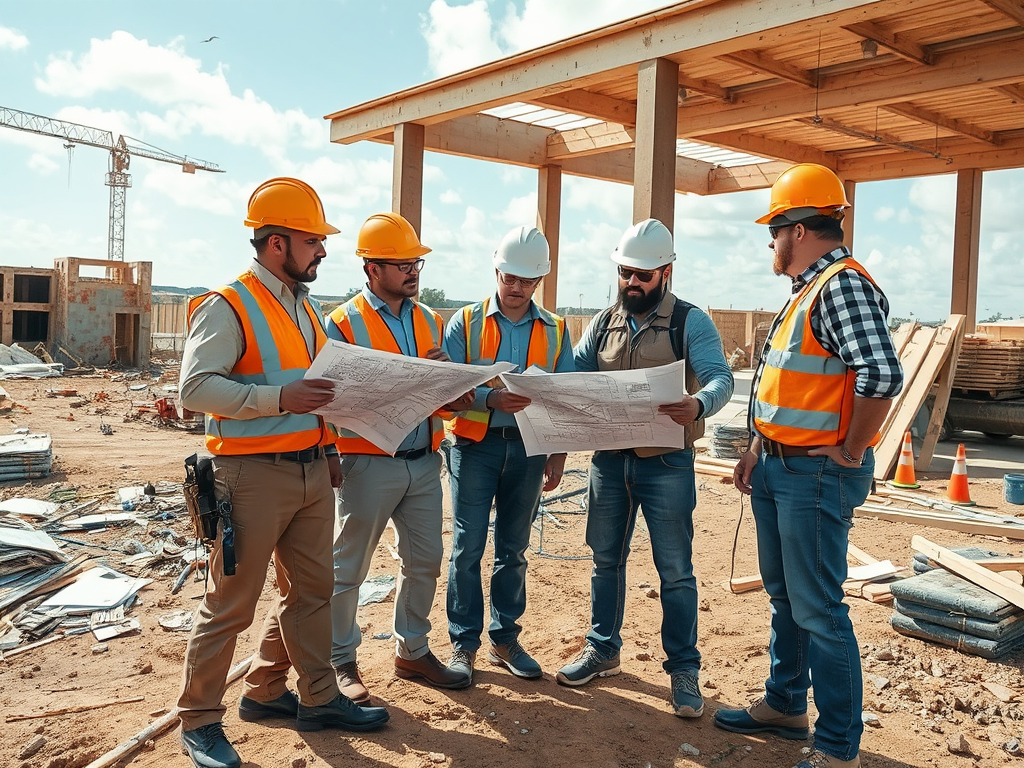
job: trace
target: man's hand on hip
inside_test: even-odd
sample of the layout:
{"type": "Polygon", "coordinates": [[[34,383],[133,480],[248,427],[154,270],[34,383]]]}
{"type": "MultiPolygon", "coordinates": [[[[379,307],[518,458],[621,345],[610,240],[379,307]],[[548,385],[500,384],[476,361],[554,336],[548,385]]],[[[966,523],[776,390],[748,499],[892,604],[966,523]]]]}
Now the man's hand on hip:
{"type": "Polygon", "coordinates": [[[280,411],[296,414],[304,414],[328,404],[334,400],[334,385],[331,381],[324,379],[301,379],[282,386],[279,401],[280,411]]]}

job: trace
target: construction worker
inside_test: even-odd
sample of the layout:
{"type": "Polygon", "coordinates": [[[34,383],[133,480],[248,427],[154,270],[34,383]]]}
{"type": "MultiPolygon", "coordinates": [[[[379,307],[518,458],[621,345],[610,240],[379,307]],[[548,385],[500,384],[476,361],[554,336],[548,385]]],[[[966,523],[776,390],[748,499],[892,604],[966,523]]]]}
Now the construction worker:
{"type": "Polygon", "coordinates": [[[784,172],[772,187],[769,212],[756,221],[769,226],[775,273],[792,279],[792,295],[772,325],[753,383],[750,405],[753,440],[734,470],[734,484],[750,497],[756,524],[760,573],[771,604],[770,669],[763,698],[743,710],[718,710],[715,725],[738,733],[771,733],[791,740],[808,738],[807,693],[813,679],[817,712],[813,751],[797,768],[857,768],[862,730],[862,678],[859,650],[841,586],[847,575],[848,534],[856,506],[863,503],[871,487],[874,463],[872,450],[892,399],[902,388],[902,370],[887,327],[887,300],[872,278],[842,244],[844,211],[849,207],[841,180],[829,169],[815,164],[799,164],[784,172]]]}
{"type": "MultiPolygon", "coordinates": [[[[392,456],[353,432],[342,430],[337,445],[342,455],[343,484],[340,490],[334,553],[333,639],[332,657],[341,691],[358,703],[369,702],[369,693],[358,670],[356,652],[362,637],[357,621],[358,591],[368,572],[375,549],[389,520],[394,523],[401,562],[394,603],[395,673],[400,677],[447,689],[462,689],[472,684],[468,676],[449,669],[435,657],[428,646],[429,618],[442,558],[442,496],[439,446],[444,434],[439,413],[419,425],[392,456]]],[[[414,300],[419,288],[419,275],[430,249],[422,245],[412,225],[397,212],[371,215],[359,230],[356,254],[362,258],[367,283],[359,294],[329,314],[328,337],[364,347],[435,360],[448,360],[441,348],[444,321],[432,309],[414,300]]],[[[445,407],[460,411],[472,402],[472,392],[445,407]]]]}
{"type": "Polygon", "coordinates": [[[653,558],[660,577],[663,618],[661,633],[666,659],[662,666],[671,678],[671,702],[676,716],[695,719],[704,712],[699,686],[700,654],[696,647],[698,596],[692,565],[693,513],[696,503],[693,444],[703,433],[703,419],[717,412],[729,401],[735,384],[716,328],[706,313],[674,296],[669,287],[675,256],[671,232],[660,222],[650,218],[626,230],[611,258],[618,266],[618,302],[594,317],[574,351],[577,371],[610,371],[654,367],[686,359],[685,389],[678,402],[660,406],[658,410],[685,428],[685,449],[651,446],[595,452],[591,464],[586,540],[593,552],[592,599],[592,625],[579,658],[561,668],[555,678],[563,685],[577,686],[620,671],[621,630],[624,613],[626,560],[639,506],[647,522],[653,558]]]}
{"type": "Polygon", "coordinates": [[[234,575],[224,575],[226,532],[219,537],[210,558],[208,584],[186,649],[183,687],[178,703],[183,746],[197,767],[214,768],[240,766],[240,757],[226,738],[221,722],[225,710],[222,701],[237,635],[251,625],[272,556],[277,574],[277,590],[256,643],[258,648],[245,679],[238,717],[247,721],[273,717],[296,719],[300,731],[334,727],[361,731],[380,727],[389,719],[386,709],[359,707],[340,694],[330,661],[331,533],[334,521],[332,485],[342,481],[333,429],[311,411],[330,402],[334,394],[330,382],[302,377],[326,339],[318,305],[307,293],[325,256],[324,239],[339,231],[326,222],[321,201],[313,189],[295,178],[274,178],[260,185],[250,197],[245,225],[254,228],[255,261],[232,283],[191,301],[180,383],[182,407],[207,414],[205,447],[212,453],[217,499],[229,503],[237,566],[234,575]],[[298,695],[286,688],[288,669],[295,667],[298,695]]]}
{"type": "MultiPolygon", "coordinates": [[[[481,643],[484,615],[481,563],[488,537],[491,507],[494,503],[494,563],[490,583],[489,660],[523,678],[541,678],[541,667],[518,642],[522,628],[518,622],[526,609],[526,552],[541,493],[559,486],[566,455],[528,456],[513,415],[531,404],[529,398],[511,393],[496,380],[476,389],[473,407],[455,418],[452,427],[456,439],[450,453],[450,484],[453,509],[453,536],[447,592],[447,612],[453,652],[448,668],[472,677],[476,655],[481,643]]],[[[454,361],[486,366],[498,361],[514,363],[521,372],[535,365],[549,372],[575,371],[564,320],[537,305],[531,298],[542,277],[550,272],[549,246],[542,232],[522,225],[505,234],[493,256],[497,285],[496,294],[453,315],[445,332],[445,349],[454,361]]]]}

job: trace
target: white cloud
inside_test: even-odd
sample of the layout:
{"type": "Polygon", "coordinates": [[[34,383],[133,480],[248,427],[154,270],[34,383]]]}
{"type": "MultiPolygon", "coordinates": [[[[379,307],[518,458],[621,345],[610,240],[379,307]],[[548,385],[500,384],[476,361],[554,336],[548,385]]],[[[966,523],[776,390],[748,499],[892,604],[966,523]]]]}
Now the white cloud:
{"type": "Polygon", "coordinates": [[[119,135],[130,135],[136,132],[137,124],[132,116],[125,112],[75,106],[70,106],[58,110],[54,117],[60,120],[75,123],[90,128],[94,128],[111,132],[114,142],[119,135]]]}
{"type": "Polygon", "coordinates": [[[25,35],[11,28],[0,26],[0,50],[5,49],[17,51],[28,47],[29,41],[25,35]]]}
{"type": "Polygon", "coordinates": [[[457,204],[462,202],[462,198],[458,191],[451,189],[442,192],[439,198],[441,203],[448,204],[457,204]]]}
{"type": "Polygon", "coordinates": [[[33,153],[28,160],[28,167],[42,175],[50,174],[60,168],[60,164],[55,161],[48,156],[40,153],[33,153]]]}
{"type": "Polygon", "coordinates": [[[421,18],[421,31],[427,42],[429,63],[432,71],[439,75],[451,74],[486,62],[501,57],[503,52],[494,39],[490,14],[485,0],[475,0],[469,4],[458,6],[449,6],[445,0],[435,0],[430,5],[427,16],[421,18]]]}
{"type": "Polygon", "coordinates": [[[894,208],[890,206],[884,206],[877,209],[874,213],[874,220],[878,222],[886,222],[892,220],[896,214],[896,212],[894,208]]]}
{"type": "Polygon", "coordinates": [[[511,227],[526,225],[527,226],[534,226],[537,218],[537,193],[528,194],[510,199],[504,211],[498,214],[498,219],[511,227]]]}

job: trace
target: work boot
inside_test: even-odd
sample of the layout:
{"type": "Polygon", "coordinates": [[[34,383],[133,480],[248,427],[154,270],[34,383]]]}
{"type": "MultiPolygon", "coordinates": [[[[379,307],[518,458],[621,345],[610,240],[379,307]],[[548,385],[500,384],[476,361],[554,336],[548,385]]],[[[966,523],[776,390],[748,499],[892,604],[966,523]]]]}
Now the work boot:
{"type": "Polygon", "coordinates": [[[297,714],[297,730],[305,732],[322,730],[327,727],[353,731],[367,731],[374,730],[384,725],[389,719],[389,714],[384,707],[362,707],[340,694],[328,703],[318,706],[305,706],[300,701],[297,714]]]}
{"type": "Polygon", "coordinates": [[[543,674],[541,667],[522,647],[516,638],[507,643],[498,645],[492,645],[489,655],[489,660],[493,664],[505,667],[517,677],[531,679],[541,678],[543,674]]]}
{"type": "Polygon", "coordinates": [[[682,670],[671,674],[671,700],[675,715],[682,718],[696,718],[702,715],[704,707],[704,702],[699,689],[699,674],[697,670],[682,670]]]}
{"type": "Polygon", "coordinates": [[[467,676],[472,681],[475,663],[475,652],[467,651],[459,648],[455,648],[451,657],[446,667],[455,674],[467,676]]]}
{"type": "Polygon", "coordinates": [[[196,768],[241,768],[241,759],[228,740],[224,732],[222,722],[216,722],[187,731],[182,731],[181,735],[182,751],[190,757],[196,768]]]}
{"type": "Polygon", "coordinates": [[[556,675],[556,681],[560,684],[570,686],[581,686],[589,682],[596,677],[606,677],[618,675],[621,670],[619,659],[619,654],[609,658],[604,656],[595,646],[587,643],[577,659],[561,668],[556,675]]]}
{"type": "Polygon", "coordinates": [[[808,757],[797,764],[794,768],[860,768],[861,764],[859,754],[851,760],[841,760],[833,756],[828,755],[815,748],[808,757]]]}
{"type": "Polygon", "coordinates": [[[429,650],[424,656],[414,660],[405,659],[399,656],[395,657],[395,673],[400,678],[422,682],[437,688],[446,689],[463,689],[469,687],[472,683],[472,677],[443,665],[429,650]]]}
{"type": "Polygon", "coordinates": [[[287,689],[284,694],[276,699],[266,702],[261,702],[244,696],[239,700],[238,715],[241,720],[251,722],[273,717],[278,718],[294,718],[297,712],[298,704],[298,696],[293,692],[287,689]]]}
{"type": "Polygon", "coordinates": [[[771,708],[762,698],[746,709],[738,710],[718,710],[714,717],[714,724],[725,730],[745,734],[768,733],[792,740],[803,740],[809,737],[809,722],[807,714],[785,715],[771,708]]]}
{"type": "Polygon", "coordinates": [[[335,669],[340,693],[358,705],[363,706],[370,704],[370,697],[368,691],[363,682],[356,662],[352,661],[340,665],[335,669]]]}

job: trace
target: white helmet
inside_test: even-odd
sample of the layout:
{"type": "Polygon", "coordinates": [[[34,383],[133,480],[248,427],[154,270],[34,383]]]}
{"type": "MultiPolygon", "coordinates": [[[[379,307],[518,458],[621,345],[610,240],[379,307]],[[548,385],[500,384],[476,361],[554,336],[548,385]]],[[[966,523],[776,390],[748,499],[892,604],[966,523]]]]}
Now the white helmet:
{"type": "Polygon", "coordinates": [[[529,279],[543,277],[550,272],[549,246],[545,237],[538,229],[520,226],[507,233],[501,241],[493,256],[493,265],[499,272],[529,279]]]}
{"type": "Polygon", "coordinates": [[[675,258],[672,235],[662,223],[655,219],[647,219],[634,225],[624,233],[611,257],[614,262],[623,266],[644,270],[653,270],[661,268],[673,262],[675,258]]]}

